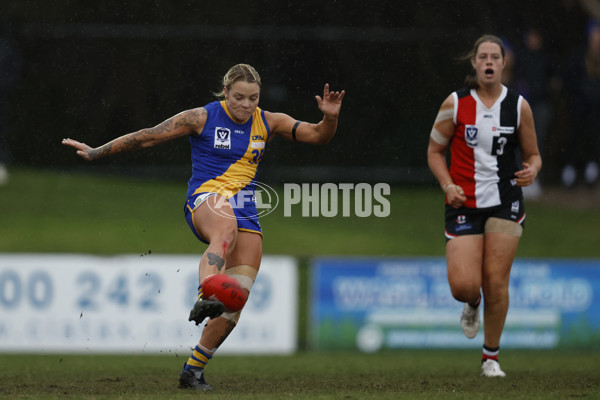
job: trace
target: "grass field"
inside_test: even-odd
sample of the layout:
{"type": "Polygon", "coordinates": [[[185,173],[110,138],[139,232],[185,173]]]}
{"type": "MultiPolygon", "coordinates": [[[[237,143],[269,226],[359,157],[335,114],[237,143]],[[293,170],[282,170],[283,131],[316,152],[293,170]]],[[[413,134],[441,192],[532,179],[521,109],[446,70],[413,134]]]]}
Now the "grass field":
{"type": "MultiPolygon", "coordinates": [[[[215,356],[207,370],[207,379],[216,389],[209,393],[193,393],[176,389],[179,371],[188,354],[173,356],[131,355],[0,354],[0,398],[157,399],[208,397],[214,399],[514,399],[600,399],[600,356],[597,352],[521,351],[506,349],[501,354],[502,365],[508,376],[504,379],[484,379],[479,377],[479,350],[411,350],[373,354],[317,353],[302,351],[292,356],[215,356]]],[[[0,252],[56,252],[104,254],[168,253],[199,254],[206,248],[191,235],[181,213],[187,182],[177,183],[25,169],[12,169],[10,184],[0,187],[0,252]]],[[[445,252],[442,231],[442,196],[438,188],[394,188],[390,197],[391,213],[390,218],[286,218],[279,209],[261,220],[265,234],[264,250],[266,254],[290,254],[300,258],[304,287],[308,260],[315,255],[439,256],[445,252]]],[[[550,193],[547,197],[527,203],[527,225],[518,257],[600,258],[600,202],[581,198],[592,193],[550,193]]],[[[306,309],[300,311],[301,329],[306,323],[306,309]]]]}
{"type": "Polygon", "coordinates": [[[0,397],[14,399],[38,398],[51,399],[78,398],[87,399],[179,399],[203,397],[217,399],[442,399],[593,399],[600,399],[600,378],[597,355],[582,353],[541,352],[504,350],[502,357],[503,367],[508,374],[506,378],[483,378],[479,376],[478,353],[463,351],[416,351],[412,350],[373,355],[355,354],[319,354],[303,353],[292,356],[215,357],[207,369],[207,380],[215,389],[211,392],[199,393],[177,389],[177,380],[183,357],[149,356],[2,355],[0,367],[0,397]]]}
{"type": "MultiPolygon", "coordinates": [[[[200,254],[206,247],[191,235],[182,213],[187,182],[166,182],[141,179],[23,169],[13,169],[9,184],[0,187],[0,252],[70,252],[100,254],[144,254],[150,250],[155,254],[169,253],[200,254]]],[[[443,218],[443,195],[438,188],[402,188],[393,188],[390,196],[391,214],[386,218],[368,217],[302,218],[297,211],[290,217],[283,217],[283,206],[260,220],[265,233],[264,254],[286,254],[302,257],[317,255],[437,256],[444,255],[443,218]]],[[[550,257],[600,258],[600,196],[591,192],[574,192],[560,195],[550,193],[547,200],[526,202],[527,215],[526,228],[517,257],[550,257]]]]}

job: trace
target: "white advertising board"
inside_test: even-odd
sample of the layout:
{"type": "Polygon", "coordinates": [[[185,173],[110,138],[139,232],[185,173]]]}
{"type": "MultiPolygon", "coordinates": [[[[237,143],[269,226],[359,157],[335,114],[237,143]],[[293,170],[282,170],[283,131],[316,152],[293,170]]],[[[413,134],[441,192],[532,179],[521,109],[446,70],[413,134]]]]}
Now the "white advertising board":
{"type": "MultiPolygon", "coordinates": [[[[6,352],[165,353],[186,353],[198,343],[203,325],[197,326],[188,320],[189,312],[197,295],[199,255],[191,256],[125,255],[106,257],[86,255],[44,254],[0,254],[0,352],[6,352]]],[[[297,348],[297,305],[298,285],[296,260],[291,257],[281,256],[264,256],[259,274],[237,327],[220,349],[218,353],[290,354],[297,348]]]]}

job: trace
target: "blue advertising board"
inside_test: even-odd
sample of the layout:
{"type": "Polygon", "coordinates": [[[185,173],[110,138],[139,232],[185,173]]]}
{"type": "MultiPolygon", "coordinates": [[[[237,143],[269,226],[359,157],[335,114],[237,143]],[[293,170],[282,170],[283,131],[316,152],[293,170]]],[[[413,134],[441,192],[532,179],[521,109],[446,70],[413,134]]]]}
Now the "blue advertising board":
{"type": "MultiPolygon", "coordinates": [[[[462,335],[459,320],[463,305],[452,297],[447,280],[445,258],[315,258],[311,272],[311,343],[315,349],[375,351],[383,349],[412,348],[458,348],[481,347],[483,339],[482,331],[473,341],[462,335]]],[[[600,347],[600,260],[516,260],[513,265],[510,282],[510,306],[501,342],[502,348],[600,347]]]]}

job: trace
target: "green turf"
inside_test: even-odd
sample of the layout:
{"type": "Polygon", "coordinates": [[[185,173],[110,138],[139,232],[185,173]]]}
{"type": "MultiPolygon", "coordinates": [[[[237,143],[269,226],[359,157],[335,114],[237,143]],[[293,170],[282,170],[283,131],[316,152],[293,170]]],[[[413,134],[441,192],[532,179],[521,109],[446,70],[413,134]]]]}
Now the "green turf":
{"type": "MultiPolygon", "coordinates": [[[[509,377],[503,379],[484,379],[479,376],[479,350],[398,351],[372,355],[360,354],[338,354],[302,352],[292,357],[252,356],[248,357],[218,356],[211,361],[206,378],[217,389],[210,393],[192,393],[176,389],[178,373],[188,354],[175,356],[37,355],[0,354],[0,398],[157,399],[208,397],[214,399],[275,399],[290,398],[323,399],[598,399],[600,395],[597,352],[522,351],[502,350],[502,364],[509,377]]],[[[191,235],[182,215],[186,183],[13,168],[10,183],[0,187],[0,252],[69,252],[103,254],[140,253],[200,253],[206,248],[191,235]]],[[[436,188],[394,188],[391,197],[391,215],[387,218],[285,218],[281,208],[261,220],[265,234],[264,250],[265,254],[289,254],[299,257],[301,264],[301,287],[306,288],[309,259],[316,255],[442,256],[444,251],[442,231],[442,196],[436,188]]],[[[600,258],[598,228],[600,224],[600,207],[596,204],[584,207],[544,200],[527,203],[527,226],[518,257],[546,257],[600,258]]],[[[300,301],[300,348],[304,348],[307,314],[306,301],[300,301]]]]}
{"type": "MultiPolygon", "coordinates": [[[[148,179],[98,176],[90,174],[60,172],[13,168],[9,184],[0,187],[0,252],[70,252],[100,254],[145,253],[151,250],[153,254],[176,253],[193,254],[202,252],[206,247],[194,238],[184,220],[182,211],[187,183],[154,181],[148,179]]],[[[302,218],[297,211],[284,218],[282,206],[260,220],[265,233],[264,254],[286,254],[304,257],[320,255],[429,256],[440,256],[444,254],[442,193],[436,188],[413,188],[397,187],[390,194],[391,214],[386,218],[368,217],[302,218]]],[[[559,205],[549,201],[527,202],[526,229],[517,257],[549,257],[600,258],[600,245],[598,230],[600,223],[600,205],[582,208],[559,205]]]]}
{"type": "Polygon", "coordinates": [[[214,357],[207,369],[207,380],[216,389],[209,393],[196,393],[177,389],[177,380],[184,356],[154,356],[0,355],[0,397],[14,399],[36,398],[53,399],[75,398],[96,399],[161,399],[205,397],[212,399],[465,399],[600,399],[600,376],[597,369],[598,354],[504,350],[502,356],[502,364],[507,378],[481,378],[477,351],[420,351],[411,350],[370,355],[360,354],[318,354],[304,353],[291,356],[214,357]]]}

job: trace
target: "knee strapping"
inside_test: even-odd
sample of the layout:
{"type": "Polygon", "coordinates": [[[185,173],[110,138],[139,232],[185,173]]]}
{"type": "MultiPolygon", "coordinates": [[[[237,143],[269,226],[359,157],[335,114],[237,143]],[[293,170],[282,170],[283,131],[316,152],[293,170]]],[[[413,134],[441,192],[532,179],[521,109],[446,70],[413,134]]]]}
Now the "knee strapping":
{"type": "MultiPolygon", "coordinates": [[[[240,265],[234,267],[228,268],[225,273],[237,280],[242,288],[246,289],[250,292],[257,275],[258,270],[250,266],[246,265],[240,265]]],[[[241,310],[236,312],[224,312],[221,317],[229,320],[237,324],[240,316],[241,310]]]]}

